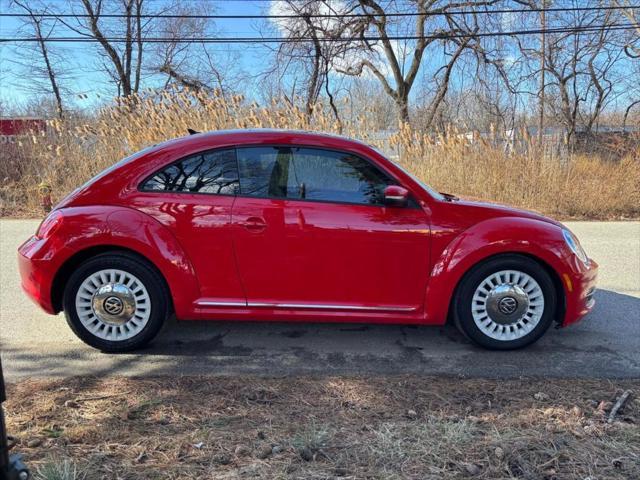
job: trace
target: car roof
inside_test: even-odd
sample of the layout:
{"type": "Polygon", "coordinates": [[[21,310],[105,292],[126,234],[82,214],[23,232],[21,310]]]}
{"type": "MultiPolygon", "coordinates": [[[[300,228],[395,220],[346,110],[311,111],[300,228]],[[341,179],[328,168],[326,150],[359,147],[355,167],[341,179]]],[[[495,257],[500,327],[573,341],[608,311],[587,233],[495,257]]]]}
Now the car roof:
{"type": "Polygon", "coordinates": [[[258,128],[260,129],[240,129],[216,130],[196,133],[173,139],[154,145],[148,149],[154,151],[174,146],[186,146],[194,144],[204,145],[210,143],[214,147],[219,144],[234,143],[238,145],[256,143],[270,142],[284,144],[294,144],[311,145],[315,144],[328,146],[343,147],[353,144],[368,148],[372,148],[364,142],[343,136],[327,133],[298,130],[258,128]]]}
{"type": "Polygon", "coordinates": [[[266,136],[284,134],[293,134],[298,137],[311,138],[331,138],[335,139],[359,142],[358,140],[354,140],[345,136],[329,133],[306,130],[290,129],[258,128],[251,129],[239,129],[215,130],[204,132],[199,132],[195,135],[217,136],[222,135],[233,135],[266,136]]]}
{"type": "Polygon", "coordinates": [[[273,129],[233,129],[198,133],[177,138],[145,148],[125,158],[98,174],[66,199],[65,206],[86,195],[91,196],[93,189],[99,189],[106,185],[105,190],[112,192],[121,192],[128,188],[135,189],[140,181],[156,169],[181,158],[200,152],[222,148],[233,148],[237,146],[283,146],[287,145],[314,148],[334,149],[377,158],[386,167],[401,175],[407,175],[397,171],[396,167],[374,148],[360,141],[333,134],[295,130],[273,129]],[[134,173],[130,175],[127,169],[132,169],[134,173]]]}

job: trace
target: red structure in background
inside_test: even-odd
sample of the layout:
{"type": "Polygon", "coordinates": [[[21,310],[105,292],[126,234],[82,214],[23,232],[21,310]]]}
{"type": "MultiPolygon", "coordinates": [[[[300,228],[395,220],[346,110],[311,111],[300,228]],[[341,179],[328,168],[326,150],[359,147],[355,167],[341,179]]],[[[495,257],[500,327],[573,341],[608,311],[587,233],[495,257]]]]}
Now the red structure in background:
{"type": "MultiPolygon", "coordinates": [[[[24,176],[26,165],[29,165],[29,160],[30,150],[23,147],[31,134],[44,134],[47,126],[46,120],[39,118],[27,118],[23,117],[15,118],[6,118],[0,118],[0,178],[4,183],[17,181],[24,176]]],[[[42,208],[45,213],[50,211],[52,202],[51,197],[51,190],[48,186],[44,185],[39,190],[42,208]]],[[[24,192],[25,196],[30,193],[24,192]]]]}
{"type": "Polygon", "coordinates": [[[0,118],[0,143],[12,143],[15,141],[15,137],[28,134],[32,131],[40,132],[46,130],[46,120],[35,118],[0,118]]]}

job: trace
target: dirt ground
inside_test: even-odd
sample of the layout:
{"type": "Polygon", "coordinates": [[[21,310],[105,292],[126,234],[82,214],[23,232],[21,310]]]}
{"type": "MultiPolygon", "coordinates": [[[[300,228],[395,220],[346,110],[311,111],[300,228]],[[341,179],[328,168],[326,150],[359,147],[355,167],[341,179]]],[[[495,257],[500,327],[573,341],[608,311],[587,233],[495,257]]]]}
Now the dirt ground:
{"type": "Polygon", "coordinates": [[[172,378],[75,378],[63,380],[29,380],[9,385],[5,407],[9,431],[18,441],[14,450],[23,453],[26,461],[40,479],[88,479],[293,478],[316,479],[334,478],[411,479],[473,478],[484,479],[640,479],[640,381],[570,380],[488,380],[408,376],[384,377],[297,378],[213,377],[187,376],[172,378]],[[614,403],[626,389],[633,392],[610,424],[608,418],[614,403]]]}

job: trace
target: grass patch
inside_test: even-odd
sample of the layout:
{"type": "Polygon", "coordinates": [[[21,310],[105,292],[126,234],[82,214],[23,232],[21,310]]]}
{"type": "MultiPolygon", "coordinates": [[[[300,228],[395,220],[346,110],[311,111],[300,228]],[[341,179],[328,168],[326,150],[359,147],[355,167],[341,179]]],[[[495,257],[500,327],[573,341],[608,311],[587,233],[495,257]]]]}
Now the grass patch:
{"type": "Polygon", "coordinates": [[[38,480],[84,480],[86,477],[73,462],[67,459],[53,458],[41,465],[37,470],[35,477],[38,480]]]}
{"type": "Polygon", "coordinates": [[[582,480],[586,478],[628,479],[640,477],[640,381],[570,380],[486,380],[439,378],[413,376],[267,379],[194,377],[173,378],[78,378],[63,380],[30,380],[10,385],[6,410],[9,431],[21,441],[16,450],[22,452],[28,465],[45,479],[156,478],[363,478],[380,479],[419,478],[423,479],[496,478],[582,480]],[[613,403],[625,388],[635,392],[611,424],[606,420],[613,403]],[[55,424],[57,436],[45,433],[55,424]]]}

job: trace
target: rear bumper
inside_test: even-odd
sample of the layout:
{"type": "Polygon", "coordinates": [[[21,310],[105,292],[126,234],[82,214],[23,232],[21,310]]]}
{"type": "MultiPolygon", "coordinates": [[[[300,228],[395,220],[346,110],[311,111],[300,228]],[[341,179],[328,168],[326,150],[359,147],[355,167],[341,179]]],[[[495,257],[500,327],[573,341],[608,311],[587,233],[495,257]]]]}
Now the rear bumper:
{"type": "Polygon", "coordinates": [[[29,297],[33,301],[48,313],[53,314],[57,313],[52,303],[52,283],[56,270],[51,259],[46,253],[47,250],[46,241],[33,236],[20,246],[18,250],[18,265],[21,278],[21,284],[22,288],[29,297]]]}
{"type": "Polygon", "coordinates": [[[573,271],[563,273],[562,276],[566,298],[566,307],[564,319],[561,325],[563,327],[579,322],[584,316],[592,310],[595,304],[594,294],[596,290],[598,264],[592,259],[587,267],[576,259],[576,264],[571,270],[573,271]]]}

